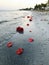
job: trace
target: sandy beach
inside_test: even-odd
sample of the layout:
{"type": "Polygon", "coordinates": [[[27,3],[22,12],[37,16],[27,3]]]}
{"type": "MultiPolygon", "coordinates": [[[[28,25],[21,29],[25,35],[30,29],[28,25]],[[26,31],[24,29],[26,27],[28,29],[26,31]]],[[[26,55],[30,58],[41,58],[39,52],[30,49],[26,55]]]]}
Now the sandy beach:
{"type": "Polygon", "coordinates": [[[0,65],[49,65],[49,12],[45,12],[31,11],[1,11],[0,14],[0,65]],[[24,31],[23,34],[18,33],[16,30],[16,28],[19,26],[23,27],[24,31]],[[19,48],[23,48],[24,50],[23,54],[21,55],[17,55],[16,52],[16,50],[19,48]],[[14,45],[10,48],[7,47],[7,43],[10,42],[14,43],[12,44],[14,45]],[[28,40],[29,38],[33,38],[34,40],[34,42],[29,42],[28,40]],[[32,21],[28,21],[30,20],[26,17],[28,16],[32,16],[32,21]],[[26,25],[29,24],[29,26],[26,25]],[[29,32],[30,31],[32,32],[29,32]]]}

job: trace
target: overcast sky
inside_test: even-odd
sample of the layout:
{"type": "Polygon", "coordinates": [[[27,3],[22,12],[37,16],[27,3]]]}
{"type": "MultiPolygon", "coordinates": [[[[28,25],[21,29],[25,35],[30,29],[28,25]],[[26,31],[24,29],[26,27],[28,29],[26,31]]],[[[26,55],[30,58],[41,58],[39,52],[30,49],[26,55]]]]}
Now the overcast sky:
{"type": "Polygon", "coordinates": [[[29,7],[34,7],[35,5],[36,4],[45,3],[49,0],[0,0],[0,10],[3,9],[16,9],[29,7]]]}

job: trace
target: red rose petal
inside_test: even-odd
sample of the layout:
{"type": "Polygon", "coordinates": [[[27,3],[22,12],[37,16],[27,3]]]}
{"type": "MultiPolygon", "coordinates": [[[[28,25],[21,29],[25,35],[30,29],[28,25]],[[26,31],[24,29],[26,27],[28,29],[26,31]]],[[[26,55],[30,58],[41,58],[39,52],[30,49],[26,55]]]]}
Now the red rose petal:
{"type": "Polygon", "coordinates": [[[29,21],[32,21],[32,17],[31,15],[29,21]]]}
{"type": "Polygon", "coordinates": [[[16,54],[19,55],[21,55],[22,54],[24,49],[22,48],[18,48],[20,49],[16,50],[16,54]]]}
{"type": "Polygon", "coordinates": [[[31,30],[28,32],[33,32],[31,30]]]}
{"type": "Polygon", "coordinates": [[[22,33],[20,32],[24,32],[24,29],[22,27],[18,27],[17,26],[16,31],[22,33]]]}
{"type": "Polygon", "coordinates": [[[30,21],[32,21],[31,17],[29,20],[30,21]]]}
{"type": "Polygon", "coordinates": [[[28,39],[29,42],[33,42],[35,40],[31,38],[28,39]]]}
{"type": "Polygon", "coordinates": [[[27,18],[30,18],[30,16],[27,16],[27,18]]]}
{"type": "Polygon", "coordinates": [[[13,43],[12,45],[12,42],[8,42],[7,45],[7,47],[10,47],[8,48],[12,47],[13,43]]]}
{"type": "Polygon", "coordinates": [[[26,25],[29,26],[29,24],[26,25]]]}

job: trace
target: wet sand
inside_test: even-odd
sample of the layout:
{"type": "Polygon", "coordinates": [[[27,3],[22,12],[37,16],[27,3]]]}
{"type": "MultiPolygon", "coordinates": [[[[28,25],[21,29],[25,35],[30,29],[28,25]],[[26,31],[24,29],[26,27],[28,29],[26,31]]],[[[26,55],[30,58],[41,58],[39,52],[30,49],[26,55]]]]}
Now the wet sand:
{"type": "Polygon", "coordinates": [[[49,65],[49,23],[48,25],[49,21],[49,12],[42,12],[28,11],[16,11],[12,12],[1,12],[0,15],[1,16],[0,19],[2,22],[1,24],[0,22],[0,65],[49,65]],[[22,26],[24,28],[24,32],[25,33],[21,34],[17,32],[16,33],[16,29],[18,26],[22,26]],[[19,48],[23,48],[24,50],[23,54],[21,55],[17,55],[16,52],[16,50],[19,48]],[[7,47],[7,43],[11,41],[13,44],[14,45],[10,48],[7,47]],[[30,16],[32,16],[32,20],[30,23],[29,19],[27,19],[28,14],[30,16]],[[29,38],[33,38],[34,40],[34,42],[29,42],[28,40],[29,38]],[[31,30],[33,32],[28,32],[31,30]],[[25,25],[28,24],[29,24],[29,26],[25,25]]]}

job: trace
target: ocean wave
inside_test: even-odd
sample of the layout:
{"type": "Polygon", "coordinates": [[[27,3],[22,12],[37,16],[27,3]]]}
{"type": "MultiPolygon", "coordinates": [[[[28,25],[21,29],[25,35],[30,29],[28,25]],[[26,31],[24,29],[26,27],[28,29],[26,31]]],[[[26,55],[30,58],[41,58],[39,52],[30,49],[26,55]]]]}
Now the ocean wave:
{"type": "Polygon", "coordinates": [[[24,18],[26,16],[19,16],[12,19],[24,18]]]}
{"type": "Polygon", "coordinates": [[[2,20],[1,22],[0,20],[0,24],[7,22],[10,22],[7,20],[2,20]]]}

